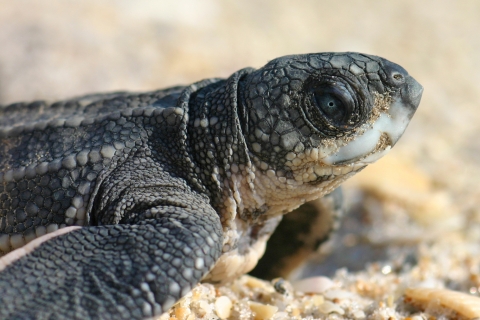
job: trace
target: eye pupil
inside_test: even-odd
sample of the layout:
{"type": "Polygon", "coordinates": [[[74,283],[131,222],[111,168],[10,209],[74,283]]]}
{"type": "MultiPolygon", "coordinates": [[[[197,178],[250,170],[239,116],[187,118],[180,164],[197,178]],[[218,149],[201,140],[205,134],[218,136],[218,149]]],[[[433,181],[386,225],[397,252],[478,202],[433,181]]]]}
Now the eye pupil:
{"type": "Polygon", "coordinates": [[[315,100],[317,106],[321,112],[328,120],[338,124],[342,124],[346,114],[346,109],[344,104],[340,98],[332,91],[327,89],[328,90],[321,90],[314,92],[314,96],[315,100]]]}

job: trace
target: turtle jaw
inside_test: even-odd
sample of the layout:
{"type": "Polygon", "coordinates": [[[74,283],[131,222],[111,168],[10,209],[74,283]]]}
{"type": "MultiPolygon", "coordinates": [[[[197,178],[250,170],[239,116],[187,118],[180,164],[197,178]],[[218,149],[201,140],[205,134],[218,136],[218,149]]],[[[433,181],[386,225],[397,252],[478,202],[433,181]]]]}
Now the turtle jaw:
{"type": "Polygon", "coordinates": [[[345,145],[339,148],[333,153],[321,160],[326,166],[332,166],[358,163],[362,163],[366,165],[376,161],[390,151],[390,150],[401,137],[419,105],[423,91],[423,88],[417,81],[407,74],[403,85],[395,96],[389,97],[389,92],[378,96],[375,102],[376,107],[382,110],[378,116],[373,120],[373,124],[361,134],[345,145]],[[389,105],[385,105],[387,101],[389,105]]]}

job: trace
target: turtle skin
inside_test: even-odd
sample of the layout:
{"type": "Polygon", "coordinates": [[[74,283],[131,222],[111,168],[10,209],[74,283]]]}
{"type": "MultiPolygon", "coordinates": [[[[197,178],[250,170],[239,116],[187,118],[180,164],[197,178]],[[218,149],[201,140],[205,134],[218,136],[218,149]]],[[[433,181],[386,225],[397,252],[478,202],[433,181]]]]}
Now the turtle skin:
{"type": "Polygon", "coordinates": [[[265,250],[266,243],[283,216],[302,204],[330,193],[344,181],[388,152],[401,136],[418,106],[423,89],[402,67],[378,56],[348,53],[318,53],[280,57],[257,69],[248,68],[237,71],[226,79],[208,79],[189,85],[142,93],[122,92],[90,95],[53,103],[41,101],[8,105],[0,108],[0,253],[5,255],[0,264],[0,319],[147,319],[162,314],[199,282],[225,283],[252,269],[265,250]]]}

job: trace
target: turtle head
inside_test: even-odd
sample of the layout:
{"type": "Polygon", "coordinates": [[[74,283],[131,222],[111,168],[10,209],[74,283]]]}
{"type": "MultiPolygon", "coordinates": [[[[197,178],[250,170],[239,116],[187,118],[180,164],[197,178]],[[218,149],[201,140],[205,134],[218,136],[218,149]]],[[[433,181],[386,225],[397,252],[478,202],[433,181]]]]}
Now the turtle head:
{"type": "Polygon", "coordinates": [[[378,159],[389,151],[402,135],[419,104],[423,90],[422,86],[400,66],[380,57],[356,53],[320,53],[313,54],[286,56],[271,61],[263,67],[249,74],[244,80],[241,100],[245,110],[244,128],[248,134],[246,138],[254,163],[262,169],[271,170],[277,176],[282,176],[300,183],[316,184],[353,173],[378,159]]]}

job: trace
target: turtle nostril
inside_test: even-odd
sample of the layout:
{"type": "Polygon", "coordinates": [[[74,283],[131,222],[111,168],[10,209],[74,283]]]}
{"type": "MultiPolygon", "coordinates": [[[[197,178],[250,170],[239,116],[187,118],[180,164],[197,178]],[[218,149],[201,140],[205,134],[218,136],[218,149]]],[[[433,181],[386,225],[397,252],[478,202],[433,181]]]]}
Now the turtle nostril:
{"type": "Polygon", "coordinates": [[[405,80],[403,75],[397,72],[394,72],[392,76],[395,81],[396,79],[396,82],[401,82],[402,84],[405,80]]]}

